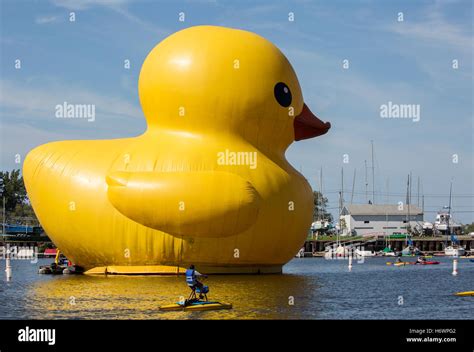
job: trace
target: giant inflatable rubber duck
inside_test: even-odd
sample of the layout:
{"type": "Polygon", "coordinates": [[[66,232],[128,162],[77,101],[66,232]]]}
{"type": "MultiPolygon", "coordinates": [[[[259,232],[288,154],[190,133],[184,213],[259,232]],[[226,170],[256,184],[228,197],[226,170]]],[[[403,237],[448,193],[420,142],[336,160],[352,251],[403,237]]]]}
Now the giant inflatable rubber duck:
{"type": "Polygon", "coordinates": [[[310,184],[285,160],[285,151],[292,142],[325,134],[331,126],[315,117],[304,102],[299,82],[290,63],[277,47],[259,35],[241,30],[212,26],[197,26],[182,30],[166,38],[151,51],[144,61],[139,78],[139,97],[148,125],[146,132],[137,137],[111,140],[79,140],[52,142],[39,146],[30,152],[24,162],[24,178],[29,197],[40,222],[51,239],[71,261],[91,272],[137,273],[172,272],[193,263],[204,273],[270,273],[281,272],[282,265],[289,261],[303,244],[312,220],[313,196],[310,184]]]}

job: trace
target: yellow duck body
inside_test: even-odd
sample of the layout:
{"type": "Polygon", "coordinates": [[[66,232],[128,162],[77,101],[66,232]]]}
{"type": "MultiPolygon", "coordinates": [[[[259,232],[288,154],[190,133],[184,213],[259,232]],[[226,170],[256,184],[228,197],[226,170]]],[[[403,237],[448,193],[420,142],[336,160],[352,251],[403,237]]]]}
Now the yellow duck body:
{"type": "Polygon", "coordinates": [[[279,272],[284,264],[292,258],[304,242],[312,219],[313,197],[310,185],[285,159],[285,151],[293,141],[323,134],[329,129],[329,124],[324,124],[312,115],[304,104],[298,81],[292,67],[282,53],[266,39],[247,31],[211,26],[199,26],[182,30],[165,39],[150,52],[142,67],[139,80],[140,101],[148,123],[147,131],[138,137],[112,140],[68,141],[53,142],[37,147],[29,153],[24,163],[24,179],[31,203],[45,231],[66,256],[84,269],[103,267],[139,268],[133,272],[150,272],[149,268],[158,266],[181,267],[194,264],[204,272],[279,272]]]}

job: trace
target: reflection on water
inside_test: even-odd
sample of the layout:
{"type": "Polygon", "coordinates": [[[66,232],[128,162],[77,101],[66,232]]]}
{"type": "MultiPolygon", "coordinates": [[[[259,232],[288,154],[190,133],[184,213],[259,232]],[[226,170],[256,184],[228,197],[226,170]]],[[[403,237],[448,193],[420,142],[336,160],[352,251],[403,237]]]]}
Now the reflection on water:
{"type": "Polygon", "coordinates": [[[107,318],[150,319],[165,318],[170,319],[191,317],[194,313],[203,318],[259,318],[298,317],[298,313],[289,304],[289,296],[293,296],[296,300],[304,299],[305,292],[315,290],[315,285],[311,285],[309,280],[297,275],[280,275],[276,276],[216,276],[206,282],[211,288],[209,298],[233,303],[235,309],[227,311],[213,311],[193,313],[183,312],[160,312],[156,307],[178,301],[182,295],[188,295],[190,291],[184,281],[184,277],[159,277],[143,276],[139,277],[123,276],[94,277],[90,276],[61,277],[39,283],[28,291],[28,311],[35,312],[31,318],[107,318]]]}
{"type": "MultiPolygon", "coordinates": [[[[0,286],[0,319],[190,319],[370,319],[471,318],[474,305],[474,297],[454,297],[453,292],[474,290],[474,263],[460,259],[458,278],[451,275],[450,260],[446,258],[441,265],[428,267],[412,266],[402,268],[385,266],[386,258],[368,259],[365,264],[355,264],[352,272],[348,272],[346,262],[320,259],[295,259],[284,268],[285,275],[248,275],[212,276],[206,282],[210,287],[210,299],[232,303],[235,309],[220,311],[192,312],[159,312],[158,306],[178,301],[181,296],[187,296],[189,292],[183,276],[61,276],[37,275],[36,270],[43,261],[34,265],[26,261],[14,261],[13,266],[13,281],[8,283],[1,277],[0,286]],[[404,298],[404,304],[399,304],[399,296],[404,298]]],[[[3,261],[0,267],[3,275],[4,265],[3,261]]]]}

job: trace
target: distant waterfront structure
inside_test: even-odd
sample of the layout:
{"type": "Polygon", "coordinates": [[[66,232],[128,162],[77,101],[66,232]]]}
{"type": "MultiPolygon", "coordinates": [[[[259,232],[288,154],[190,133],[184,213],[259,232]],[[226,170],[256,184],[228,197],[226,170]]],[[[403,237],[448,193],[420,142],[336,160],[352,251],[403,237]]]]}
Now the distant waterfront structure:
{"type": "Polygon", "coordinates": [[[376,235],[391,235],[395,233],[406,233],[408,224],[412,229],[421,227],[423,223],[423,211],[416,206],[412,205],[408,206],[390,205],[360,204],[350,204],[343,207],[340,218],[340,224],[343,235],[356,235],[358,236],[371,234],[376,235]]]}

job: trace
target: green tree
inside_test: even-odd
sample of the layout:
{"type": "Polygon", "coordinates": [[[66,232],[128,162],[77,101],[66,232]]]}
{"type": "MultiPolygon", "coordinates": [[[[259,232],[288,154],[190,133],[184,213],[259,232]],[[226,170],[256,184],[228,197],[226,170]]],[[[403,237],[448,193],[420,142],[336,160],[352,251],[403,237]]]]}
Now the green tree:
{"type": "MultiPolygon", "coordinates": [[[[3,197],[5,200],[5,206],[6,220],[3,220],[3,212],[0,212],[2,215],[2,221],[16,223],[20,223],[28,225],[38,225],[38,221],[36,217],[29,201],[23,179],[19,170],[12,170],[11,172],[5,171],[0,171],[0,202],[3,202],[3,197]]],[[[4,205],[1,203],[0,207],[4,205]]]]}
{"type": "Polygon", "coordinates": [[[5,208],[6,212],[11,212],[15,210],[17,206],[24,204],[27,200],[27,195],[22,176],[20,174],[20,169],[17,170],[12,170],[11,172],[5,171],[6,172],[0,171],[0,177],[1,183],[0,190],[2,199],[5,196],[5,208]]]}
{"type": "Polygon", "coordinates": [[[464,233],[467,234],[471,232],[474,232],[474,223],[469,224],[465,225],[464,229],[464,233]]]}
{"type": "Polygon", "coordinates": [[[330,222],[334,221],[332,216],[327,210],[328,199],[321,194],[320,192],[314,190],[313,194],[314,200],[313,217],[313,221],[320,220],[325,219],[323,220],[327,220],[330,222]]]}

